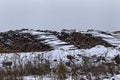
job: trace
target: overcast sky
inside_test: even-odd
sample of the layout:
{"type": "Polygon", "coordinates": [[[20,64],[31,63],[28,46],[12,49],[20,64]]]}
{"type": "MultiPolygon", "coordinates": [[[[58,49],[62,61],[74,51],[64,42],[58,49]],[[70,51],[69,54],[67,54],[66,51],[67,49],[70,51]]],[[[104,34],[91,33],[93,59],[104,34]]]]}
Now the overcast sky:
{"type": "Polygon", "coordinates": [[[38,29],[45,29],[56,30],[60,30],[64,28],[69,29],[79,29],[84,30],[89,29],[108,30],[112,31],[116,30],[120,30],[120,0],[0,0],[0,29],[4,31],[11,29],[29,28],[38,29]]]}

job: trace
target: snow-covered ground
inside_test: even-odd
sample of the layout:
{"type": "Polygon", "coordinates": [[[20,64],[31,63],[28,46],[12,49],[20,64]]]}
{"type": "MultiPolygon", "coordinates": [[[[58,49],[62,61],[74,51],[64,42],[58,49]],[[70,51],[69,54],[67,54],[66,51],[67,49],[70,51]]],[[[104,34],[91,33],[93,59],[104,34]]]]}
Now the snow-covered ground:
{"type": "MultiPolygon", "coordinates": [[[[16,63],[20,62],[18,61],[20,60],[23,64],[29,62],[27,61],[31,61],[31,62],[35,60],[39,55],[42,55],[42,57],[48,60],[50,60],[51,63],[55,61],[53,60],[62,61],[60,60],[64,61],[68,61],[67,56],[67,55],[71,55],[75,57],[78,61],[76,62],[80,63],[82,59],[78,56],[78,54],[90,57],[95,55],[98,56],[102,56],[109,60],[113,58],[117,55],[120,54],[120,50],[117,48],[110,48],[110,47],[108,48],[101,45],[98,45],[90,49],[77,49],[74,45],[70,45],[65,42],[64,42],[60,40],[55,36],[50,33],[42,32],[37,32],[33,30],[30,30],[26,31],[22,31],[22,33],[30,33],[34,35],[39,35],[40,40],[41,39],[44,39],[43,43],[48,44],[54,48],[54,50],[50,51],[38,52],[34,52],[18,53],[7,53],[3,54],[5,53],[0,54],[0,64],[2,68],[2,62],[5,61],[10,61],[16,63]]],[[[110,35],[101,34],[96,32],[88,32],[94,35],[95,36],[97,36],[101,37],[106,41],[114,45],[119,47],[120,45],[120,40],[110,35]]],[[[30,76],[26,76],[25,75],[24,80],[40,80],[39,77],[30,76]]],[[[113,80],[114,77],[114,80],[120,80],[120,75],[117,75],[109,79],[103,79],[106,80],[113,80]]],[[[52,80],[52,78],[48,77],[46,77],[41,80],[52,80]]],[[[70,80],[72,79],[68,79],[66,80],[70,80]]],[[[85,33],[87,33],[86,31],[85,33]]]]}
{"type": "Polygon", "coordinates": [[[120,74],[118,75],[116,75],[110,78],[102,79],[105,80],[120,80],[120,74]]]}
{"type": "MultiPolygon", "coordinates": [[[[56,78],[48,76],[25,76],[24,75],[23,80],[58,80],[56,78]]],[[[70,77],[64,80],[75,80],[70,77]]]]}
{"type": "MultiPolygon", "coordinates": [[[[65,57],[68,55],[71,55],[76,57],[76,58],[78,57],[77,54],[81,54],[87,56],[91,56],[95,55],[99,56],[103,56],[107,58],[112,58],[119,54],[120,54],[120,51],[118,49],[112,48],[108,48],[101,45],[98,45],[90,49],[78,49],[73,45],[67,45],[68,44],[67,43],[60,40],[55,36],[49,33],[41,32],[37,32],[33,30],[27,30],[29,31],[24,31],[22,32],[27,32],[28,34],[28,32],[34,35],[39,35],[40,39],[46,39],[42,42],[46,42],[45,43],[50,45],[50,46],[54,47],[54,50],[50,51],[39,52],[35,52],[19,53],[12,53],[0,54],[0,60],[1,64],[4,60],[8,61],[12,61],[13,60],[20,59],[24,61],[22,62],[25,62],[24,59],[27,60],[25,59],[30,60],[34,60],[34,58],[40,54],[43,54],[44,58],[48,59],[48,57],[50,61],[56,60],[55,59],[59,61],[60,60],[62,59],[63,61],[65,60],[69,60],[65,57]],[[14,56],[16,56],[15,59],[14,58],[14,56]],[[65,45],[63,44],[67,44],[65,45]]],[[[105,37],[109,40],[113,39],[113,37],[108,35],[100,34],[97,33],[96,32],[97,36],[102,36],[100,37],[104,36],[105,37]]]]}
{"type": "MultiPolygon", "coordinates": [[[[25,76],[24,75],[23,80],[56,80],[56,79],[52,77],[42,76],[44,77],[36,76],[25,76]]],[[[102,80],[120,80],[120,74],[118,75],[116,75],[110,78],[106,78],[102,80]]],[[[75,80],[70,77],[67,79],[64,80],[75,80]]]]}

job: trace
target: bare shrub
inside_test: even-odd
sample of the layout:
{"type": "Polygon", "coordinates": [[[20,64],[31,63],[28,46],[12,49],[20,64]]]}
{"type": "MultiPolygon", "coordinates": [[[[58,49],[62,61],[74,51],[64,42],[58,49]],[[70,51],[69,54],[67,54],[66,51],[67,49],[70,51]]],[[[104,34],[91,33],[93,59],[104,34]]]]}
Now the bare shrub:
{"type": "Polygon", "coordinates": [[[60,62],[57,66],[56,71],[57,77],[58,75],[58,80],[60,79],[61,80],[65,80],[66,77],[67,79],[67,74],[68,70],[64,63],[62,62],[60,62]]]}

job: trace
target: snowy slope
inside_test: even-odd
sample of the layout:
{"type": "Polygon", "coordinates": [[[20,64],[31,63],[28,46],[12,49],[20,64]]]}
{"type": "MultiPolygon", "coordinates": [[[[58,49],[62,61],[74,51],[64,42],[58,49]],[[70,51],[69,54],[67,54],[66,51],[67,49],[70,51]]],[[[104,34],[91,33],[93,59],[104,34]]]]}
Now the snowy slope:
{"type": "MultiPolygon", "coordinates": [[[[85,33],[90,34],[92,34],[94,36],[100,37],[104,40],[113,45],[119,47],[120,45],[120,37],[119,39],[120,34],[108,33],[109,34],[100,33],[103,31],[99,31],[95,30],[95,31],[86,32],[88,31],[81,32],[83,33],[87,34],[85,33]]],[[[107,32],[106,31],[106,33],[107,33],[107,32]]]]}
{"type": "MultiPolygon", "coordinates": [[[[76,63],[81,63],[82,59],[78,56],[78,54],[83,55],[89,57],[96,55],[97,56],[102,56],[106,58],[107,60],[111,60],[113,58],[118,55],[120,55],[120,50],[118,48],[106,47],[105,47],[101,45],[96,45],[96,46],[89,49],[78,49],[73,45],[71,45],[63,41],[59,40],[56,36],[51,33],[47,32],[43,32],[32,30],[24,30],[26,31],[21,31],[21,33],[30,33],[34,35],[39,35],[40,40],[41,39],[44,39],[43,43],[48,44],[54,48],[54,50],[48,51],[38,52],[34,52],[18,53],[7,53],[3,54],[5,53],[0,54],[0,67],[2,67],[2,62],[5,61],[11,61],[11,62],[19,64],[19,61],[24,64],[25,64],[30,61],[33,62],[35,61],[36,57],[39,57],[37,56],[42,55],[42,57],[48,60],[53,64],[55,63],[54,60],[67,62],[68,60],[67,55],[71,55],[75,57],[76,61],[76,63]]],[[[87,34],[85,33],[92,34],[94,36],[98,36],[103,38],[106,41],[118,47],[120,46],[120,40],[117,38],[111,35],[108,35],[97,32],[98,31],[94,31],[92,32],[81,32],[87,34]]],[[[25,76],[24,79],[25,80],[39,80],[38,77],[29,76],[25,76]]],[[[50,76],[49,78],[46,77],[42,80],[51,80],[50,76]]],[[[120,80],[119,75],[114,77],[117,78],[114,80],[120,80]]],[[[112,80],[112,78],[110,79],[103,79],[106,80],[112,80]]],[[[54,65],[50,66],[53,67],[54,67],[54,65]]],[[[68,80],[70,80],[69,78],[68,80]]]]}
{"type": "MultiPolygon", "coordinates": [[[[22,59],[24,63],[24,59],[30,61],[34,60],[36,56],[40,55],[38,54],[43,54],[44,58],[48,59],[48,58],[52,61],[56,59],[58,60],[58,61],[62,59],[63,61],[65,60],[69,60],[65,57],[68,55],[72,55],[76,57],[77,58],[78,56],[76,55],[81,54],[87,56],[91,56],[95,55],[99,56],[103,56],[107,58],[111,58],[110,59],[114,57],[119,54],[120,54],[119,50],[115,48],[108,48],[101,45],[98,45],[90,49],[78,49],[72,45],[67,44],[67,43],[60,40],[55,36],[52,34],[48,32],[40,32],[33,30],[28,30],[20,32],[23,33],[30,33],[34,35],[39,35],[40,40],[41,39],[44,39],[43,43],[48,44],[53,47],[54,47],[54,50],[50,51],[40,52],[35,52],[19,53],[12,53],[0,54],[0,61],[2,64],[3,60],[10,61],[8,60],[12,61],[15,59],[12,57],[16,56],[17,58],[15,60],[18,58],[18,59],[22,59]],[[107,56],[106,54],[107,52],[107,56]]],[[[106,41],[110,42],[108,41],[110,40],[114,42],[117,42],[113,40],[117,38],[115,38],[113,37],[108,35],[102,34],[95,32],[91,32],[93,33],[89,32],[95,36],[98,36],[106,38],[106,41]]],[[[117,45],[119,46],[118,43],[117,45]]],[[[86,31],[85,33],[87,33],[86,31]]]]}
{"type": "Polygon", "coordinates": [[[65,42],[64,42],[60,40],[55,36],[52,34],[48,32],[37,32],[33,30],[27,30],[29,31],[24,31],[21,33],[27,32],[25,33],[30,33],[34,35],[39,35],[40,39],[44,39],[43,43],[49,44],[50,45],[56,49],[58,48],[59,49],[64,48],[62,49],[68,50],[73,49],[77,49],[73,46],[75,45],[70,45],[65,42]]]}

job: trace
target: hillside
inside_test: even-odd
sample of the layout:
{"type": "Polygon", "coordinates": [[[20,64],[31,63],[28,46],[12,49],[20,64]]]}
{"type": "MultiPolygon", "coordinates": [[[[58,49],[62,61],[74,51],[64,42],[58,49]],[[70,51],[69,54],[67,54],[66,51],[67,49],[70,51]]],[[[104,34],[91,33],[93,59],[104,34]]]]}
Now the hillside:
{"type": "MultiPolygon", "coordinates": [[[[119,34],[112,32],[107,32],[95,30],[82,31],[74,30],[62,30],[61,32],[45,30],[35,30],[23,29],[21,30],[9,31],[0,33],[0,67],[4,72],[4,68],[7,69],[2,65],[5,63],[12,63],[10,66],[13,70],[13,74],[16,74],[17,78],[18,78],[20,74],[14,72],[15,69],[19,72],[19,68],[22,72],[23,71],[21,75],[23,76],[27,75],[30,77],[32,77],[28,75],[45,75],[50,74],[49,72],[51,72],[59,77],[65,78],[68,77],[68,80],[70,80],[70,77],[78,76],[82,76],[80,77],[76,77],[80,79],[90,80],[90,78],[92,78],[91,80],[103,80],[104,78],[113,76],[116,74],[120,74],[119,72],[120,56],[119,58],[120,50],[120,43],[119,34]],[[63,72],[59,72],[59,68],[62,64],[63,70],[65,66],[66,67],[63,71],[63,72]],[[21,69],[20,65],[21,66],[23,67],[21,69]],[[63,74],[58,74],[58,73],[62,73],[63,74]],[[32,67],[28,67],[28,65],[30,66],[32,67]],[[96,72],[100,71],[99,72],[99,73],[96,72]]],[[[5,78],[3,74],[1,73],[0,72],[1,79],[5,78]]],[[[61,71],[61,67],[60,70],[61,71]]]]}

